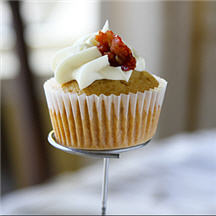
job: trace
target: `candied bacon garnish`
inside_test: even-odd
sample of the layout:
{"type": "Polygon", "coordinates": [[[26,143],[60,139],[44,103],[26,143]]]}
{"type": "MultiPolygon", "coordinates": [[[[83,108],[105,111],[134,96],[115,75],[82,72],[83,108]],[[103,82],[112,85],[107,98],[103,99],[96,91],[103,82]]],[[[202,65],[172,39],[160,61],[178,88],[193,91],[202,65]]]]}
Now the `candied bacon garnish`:
{"type": "Polygon", "coordinates": [[[121,66],[121,69],[124,71],[134,70],[136,66],[136,60],[133,56],[131,51],[118,35],[116,35],[110,30],[109,30],[104,33],[100,31],[99,32],[99,33],[95,38],[98,43],[97,47],[103,56],[104,55],[108,55],[109,62],[111,66],[121,66]]]}

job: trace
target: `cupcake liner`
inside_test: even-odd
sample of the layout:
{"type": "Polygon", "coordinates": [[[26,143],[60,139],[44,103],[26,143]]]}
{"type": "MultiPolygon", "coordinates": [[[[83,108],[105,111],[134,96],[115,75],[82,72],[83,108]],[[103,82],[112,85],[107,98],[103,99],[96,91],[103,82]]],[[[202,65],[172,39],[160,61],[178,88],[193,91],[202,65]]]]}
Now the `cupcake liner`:
{"type": "Polygon", "coordinates": [[[114,95],[106,96],[102,94],[100,96],[94,95],[87,96],[86,94],[78,95],[75,93],[65,92],[60,88],[55,88],[56,84],[54,78],[51,79],[45,82],[44,87],[52,124],[57,141],[61,144],[70,147],[84,149],[115,149],[137,145],[143,143],[151,138],[155,133],[166,88],[167,82],[159,77],[155,77],[159,82],[159,87],[143,92],[124,94],[118,96],[114,95]]]}

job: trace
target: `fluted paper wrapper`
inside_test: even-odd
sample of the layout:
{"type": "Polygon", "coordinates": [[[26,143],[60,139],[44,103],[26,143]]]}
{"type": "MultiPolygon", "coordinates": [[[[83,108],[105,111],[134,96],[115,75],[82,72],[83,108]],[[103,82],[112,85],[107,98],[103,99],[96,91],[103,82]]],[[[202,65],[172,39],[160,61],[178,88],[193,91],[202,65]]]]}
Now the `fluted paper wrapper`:
{"type": "Polygon", "coordinates": [[[82,149],[114,149],[128,147],[140,144],[150,139],[154,134],[156,130],[165,92],[167,83],[166,81],[158,77],[156,77],[159,82],[159,87],[143,92],[134,93],[106,96],[102,94],[101,96],[93,95],[88,96],[84,94],[78,95],[75,93],[65,92],[60,88],[55,88],[53,84],[54,80],[53,78],[45,82],[44,87],[49,110],[52,124],[57,141],[61,144],[70,147],[82,149]]]}

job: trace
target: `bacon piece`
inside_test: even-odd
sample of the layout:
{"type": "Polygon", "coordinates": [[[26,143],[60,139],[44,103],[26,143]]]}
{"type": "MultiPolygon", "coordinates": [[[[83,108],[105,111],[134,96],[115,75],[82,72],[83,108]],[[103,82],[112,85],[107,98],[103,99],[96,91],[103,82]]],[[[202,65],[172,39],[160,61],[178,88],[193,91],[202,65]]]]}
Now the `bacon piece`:
{"type": "Polygon", "coordinates": [[[136,60],[133,56],[131,51],[118,35],[116,35],[111,31],[109,30],[104,33],[100,31],[99,32],[99,33],[95,38],[98,43],[97,46],[102,55],[108,55],[109,62],[111,66],[121,66],[122,70],[125,71],[134,70],[136,66],[136,60]]]}

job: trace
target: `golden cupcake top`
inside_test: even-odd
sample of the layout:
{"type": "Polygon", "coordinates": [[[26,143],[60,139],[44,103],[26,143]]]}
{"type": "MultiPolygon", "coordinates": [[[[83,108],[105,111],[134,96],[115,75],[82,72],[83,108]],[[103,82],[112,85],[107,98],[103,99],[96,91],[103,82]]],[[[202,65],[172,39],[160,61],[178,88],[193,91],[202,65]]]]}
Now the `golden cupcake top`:
{"type": "Polygon", "coordinates": [[[118,80],[104,80],[106,79],[98,80],[94,81],[92,84],[87,87],[83,89],[80,89],[77,82],[74,80],[67,83],[61,86],[59,84],[59,88],[62,88],[64,92],[66,92],[77,93],[78,95],[85,94],[88,96],[93,94],[98,96],[102,94],[108,96],[112,94],[116,95],[134,93],[134,94],[138,92],[143,92],[150,89],[153,89],[159,86],[159,82],[150,74],[146,71],[140,72],[134,70],[129,80],[130,81],[118,80]]]}

